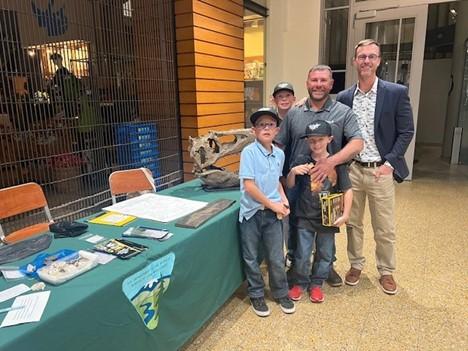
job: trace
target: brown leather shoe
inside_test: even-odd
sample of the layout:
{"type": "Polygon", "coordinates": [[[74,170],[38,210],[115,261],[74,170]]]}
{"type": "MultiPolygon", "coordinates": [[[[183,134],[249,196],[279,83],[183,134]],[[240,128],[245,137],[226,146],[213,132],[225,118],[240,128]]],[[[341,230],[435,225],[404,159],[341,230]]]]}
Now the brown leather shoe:
{"type": "Polygon", "coordinates": [[[383,275],[379,280],[382,289],[386,294],[393,295],[397,293],[398,289],[397,290],[397,285],[392,275],[383,275]]]}
{"type": "Polygon", "coordinates": [[[360,276],[362,271],[355,268],[351,267],[349,271],[346,273],[345,278],[345,282],[347,285],[354,286],[358,284],[360,280],[360,276]]]}

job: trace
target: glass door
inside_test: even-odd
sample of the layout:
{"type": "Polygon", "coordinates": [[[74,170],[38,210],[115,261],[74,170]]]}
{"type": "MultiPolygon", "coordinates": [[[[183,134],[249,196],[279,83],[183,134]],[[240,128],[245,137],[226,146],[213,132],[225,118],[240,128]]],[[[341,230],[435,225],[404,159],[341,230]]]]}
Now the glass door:
{"type": "MultiPolygon", "coordinates": [[[[348,49],[350,56],[354,54],[354,45],[362,39],[369,38],[376,40],[380,43],[382,59],[381,64],[377,73],[380,78],[392,82],[408,86],[413,111],[414,125],[417,125],[418,108],[422,73],[427,15],[427,5],[422,5],[402,8],[364,10],[366,9],[358,7],[355,11],[353,24],[354,28],[353,42],[349,44],[348,49]]],[[[417,138],[414,137],[405,156],[410,171],[409,180],[412,176],[412,168],[414,156],[414,143],[417,138]]],[[[357,74],[354,67],[349,67],[347,74],[347,87],[357,81],[357,74]]]]}

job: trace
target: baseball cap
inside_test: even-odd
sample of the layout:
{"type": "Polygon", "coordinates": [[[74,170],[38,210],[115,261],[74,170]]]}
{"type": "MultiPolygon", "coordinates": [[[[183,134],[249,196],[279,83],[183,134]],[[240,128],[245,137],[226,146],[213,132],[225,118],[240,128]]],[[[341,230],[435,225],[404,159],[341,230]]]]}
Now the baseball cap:
{"type": "Polygon", "coordinates": [[[272,93],[273,97],[279,92],[283,90],[285,90],[290,91],[294,96],[294,90],[293,85],[287,82],[280,82],[274,87],[273,94],[272,93]]]}
{"type": "Polygon", "coordinates": [[[277,123],[278,126],[280,122],[281,121],[276,112],[274,109],[267,107],[262,107],[251,115],[250,118],[252,125],[255,125],[256,122],[261,116],[266,115],[271,116],[277,123]]]}
{"type": "Polygon", "coordinates": [[[323,120],[317,120],[307,126],[305,132],[305,134],[300,138],[306,138],[312,136],[331,136],[332,132],[331,127],[329,123],[323,120]]]}

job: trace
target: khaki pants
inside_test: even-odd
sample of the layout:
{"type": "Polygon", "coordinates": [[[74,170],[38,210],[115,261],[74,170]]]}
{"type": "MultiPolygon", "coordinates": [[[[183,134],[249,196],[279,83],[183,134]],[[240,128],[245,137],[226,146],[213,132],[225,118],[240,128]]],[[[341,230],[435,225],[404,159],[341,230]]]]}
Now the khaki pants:
{"type": "Polygon", "coordinates": [[[391,174],[387,176],[382,176],[377,183],[373,174],[375,168],[366,168],[354,163],[350,165],[350,178],[352,183],[353,197],[353,202],[347,232],[348,243],[347,246],[348,256],[352,267],[361,270],[364,268],[365,260],[363,253],[364,234],[363,225],[363,219],[365,207],[366,197],[368,198],[372,225],[376,247],[375,253],[377,266],[380,275],[385,275],[392,274],[395,270],[396,263],[395,254],[395,234],[394,213],[395,195],[393,178],[391,174]]]}

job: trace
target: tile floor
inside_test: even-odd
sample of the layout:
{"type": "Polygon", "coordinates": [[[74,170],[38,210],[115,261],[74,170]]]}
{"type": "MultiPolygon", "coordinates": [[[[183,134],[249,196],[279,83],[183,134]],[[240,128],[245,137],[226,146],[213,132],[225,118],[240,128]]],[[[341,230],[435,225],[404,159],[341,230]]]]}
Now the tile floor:
{"type": "MultiPolygon", "coordinates": [[[[396,277],[400,291],[396,296],[389,296],[380,291],[373,253],[374,249],[368,212],[366,216],[367,239],[365,250],[367,265],[359,285],[355,287],[325,288],[326,300],[321,304],[313,304],[305,298],[297,304],[297,312],[292,315],[285,315],[273,301],[268,301],[272,311],[271,317],[259,318],[252,312],[243,285],[201,331],[184,347],[184,351],[207,350],[422,350],[468,350],[468,274],[466,270],[468,265],[468,166],[451,166],[440,160],[438,147],[417,147],[413,181],[397,185],[397,253],[398,271],[396,277]]],[[[343,275],[348,268],[345,235],[341,234],[337,238],[337,271],[343,275]]]]}

